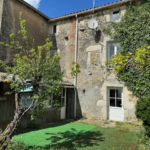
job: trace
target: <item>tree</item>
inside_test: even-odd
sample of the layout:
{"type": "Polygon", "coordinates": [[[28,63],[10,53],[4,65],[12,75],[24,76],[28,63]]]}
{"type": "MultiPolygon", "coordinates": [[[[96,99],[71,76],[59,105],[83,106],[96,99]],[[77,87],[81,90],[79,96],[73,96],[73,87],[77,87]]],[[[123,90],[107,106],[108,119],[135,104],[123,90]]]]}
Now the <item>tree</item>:
{"type": "Polygon", "coordinates": [[[145,0],[139,5],[130,2],[127,7],[127,10],[125,14],[121,19],[121,21],[117,23],[115,22],[111,22],[109,27],[107,27],[103,28],[103,30],[106,34],[110,35],[113,39],[118,41],[121,45],[121,51],[117,55],[113,56],[113,59],[106,62],[106,65],[111,65],[111,67],[116,74],[118,80],[123,81],[125,86],[127,86],[128,90],[130,91],[139,98],[139,100],[136,107],[136,114],[137,118],[141,119],[143,122],[144,127],[147,129],[147,134],[150,135],[150,129],[147,127],[150,126],[149,117],[149,113],[150,103],[149,99],[150,93],[150,8],[150,2],[149,0],[145,0]]]}
{"type": "Polygon", "coordinates": [[[8,138],[10,138],[12,134],[16,128],[24,114],[31,109],[32,111],[32,119],[35,119],[38,114],[39,114],[40,110],[46,106],[48,100],[49,101],[52,94],[57,95],[61,94],[60,93],[60,83],[62,80],[63,73],[60,71],[59,67],[59,63],[60,57],[56,53],[52,56],[50,56],[50,48],[52,47],[52,43],[47,38],[46,40],[46,44],[42,46],[38,46],[37,48],[34,48],[34,41],[32,38],[28,37],[26,29],[26,22],[25,20],[21,18],[21,12],[20,15],[20,30],[19,30],[17,35],[13,34],[14,33],[10,34],[10,43],[8,44],[1,42],[0,44],[4,46],[14,50],[19,51],[19,53],[15,55],[14,59],[13,60],[13,65],[12,67],[8,66],[1,61],[0,62],[0,67],[4,69],[6,71],[6,75],[2,77],[5,78],[7,77],[7,75],[12,74],[12,78],[9,82],[11,87],[11,91],[7,94],[15,93],[15,104],[16,108],[14,118],[12,122],[8,125],[4,131],[0,136],[0,146],[3,150],[7,146],[6,142],[8,138]],[[19,96],[18,97],[19,92],[26,83],[27,80],[30,80],[33,86],[34,90],[33,96],[27,98],[32,99],[32,104],[27,108],[26,109],[22,107],[19,96]]]}

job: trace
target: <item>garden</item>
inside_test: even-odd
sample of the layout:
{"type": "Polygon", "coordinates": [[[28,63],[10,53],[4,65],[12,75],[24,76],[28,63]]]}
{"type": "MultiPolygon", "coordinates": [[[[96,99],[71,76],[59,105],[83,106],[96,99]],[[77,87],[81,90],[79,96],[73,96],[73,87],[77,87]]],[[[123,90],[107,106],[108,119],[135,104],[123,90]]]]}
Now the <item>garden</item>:
{"type": "MultiPolygon", "coordinates": [[[[10,150],[13,149],[17,149],[18,147],[22,149],[42,149],[72,149],[77,150],[75,149],[100,150],[98,149],[107,150],[115,149],[118,150],[137,150],[138,146],[138,134],[139,132],[135,130],[137,126],[129,124],[127,124],[116,122],[116,127],[103,127],[96,125],[92,124],[88,124],[83,121],[79,122],[63,122],[57,123],[43,129],[38,130],[36,131],[32,131],[22,134],[20,134],[13,136],[10,146],[9,145],[10,150]]],[[[104,121],[103,125],[107,124],[104,121]]]]}

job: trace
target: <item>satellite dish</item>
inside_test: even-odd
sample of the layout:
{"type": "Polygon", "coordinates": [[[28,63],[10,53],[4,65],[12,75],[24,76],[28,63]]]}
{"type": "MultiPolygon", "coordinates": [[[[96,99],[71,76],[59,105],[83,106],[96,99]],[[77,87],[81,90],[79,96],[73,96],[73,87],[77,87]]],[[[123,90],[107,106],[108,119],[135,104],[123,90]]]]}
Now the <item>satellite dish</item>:
{"type": "Polygon", "coordinates": [[[94,19],[90,19],[88,22],[88,24],[89,28],[94,29],[96,29],[98,26],[98,22],[94,19]]]}

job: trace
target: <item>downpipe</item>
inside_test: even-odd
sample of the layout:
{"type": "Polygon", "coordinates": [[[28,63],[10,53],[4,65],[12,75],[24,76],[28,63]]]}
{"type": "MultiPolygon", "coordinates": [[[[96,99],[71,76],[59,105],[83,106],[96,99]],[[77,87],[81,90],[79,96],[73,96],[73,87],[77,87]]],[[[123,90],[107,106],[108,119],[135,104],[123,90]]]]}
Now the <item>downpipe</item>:
{"type": "MultiPolygon", "coordinates": [[[[77,63],[77,59],[78,45],[78,18],[77,14],[75,15],[76,19],[76,32],[75,45],[75,65],[77,63]]],[[[74,100],[74,117],[76,120],[76,110],[77,96],[77,73],[74,78],[74,88],[75,86],[74,91],[74,97],[75,95],[74,100]]]]}

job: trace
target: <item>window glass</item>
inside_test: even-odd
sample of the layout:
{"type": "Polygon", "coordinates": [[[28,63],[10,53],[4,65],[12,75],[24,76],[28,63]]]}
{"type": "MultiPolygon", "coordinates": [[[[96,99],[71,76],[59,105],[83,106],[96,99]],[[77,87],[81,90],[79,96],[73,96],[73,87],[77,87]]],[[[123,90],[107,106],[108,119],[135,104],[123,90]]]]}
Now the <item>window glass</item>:
{"type": "Polygon", "coordinates": [[[116,90],[116,96],[117,98],[121,98],[122,96],[121,97],[122,91],[120,90],[116,90]]]}
{"type": "Polygon", "coordinates": [[[28,98],[32,96],[31,93],[22,93],[20,94],[21,96],[21,101],[22,107],[28,107],[26,108],[30,107],[31,103],[32,105],[32,100],[28,98]]]}
{"type": "Polygon", "coordinates": [[[114,13],[113,11],[112,17],[112,21],[117,21],[121,18],[120,17],[119,11],[115,11],[114,13]]]}
{"type": "Polygon", "coordinates": [[[120,52],[120,44],[118,43],[109,43],[108,46],[108,59],[112,59],[112,56],[118,54],[116,53],[120,52]]]}
{"type": "Polygon", "coordinates": [[[115,99],[114,98],[110,98],[110,106],[115,107],[115,99]]]}
{"type": "Polygon", "coordinates": [[[109,98],[110,102],[110,106],[113,107],[122,107],[122,90],[120,89],[111,89],[109,90],[110,92],[109,98]]]}
{"type": "Polygon", "coordinates": [[[115,97],[115,89],[110,89],[110,97],[115,97]]]}
{"type": "Polygon", "coordinates": [[[62,96],[65,97],[65,88],[63,88],[62,92],[62,96]]]}
{"type": "Polygon", "coordinates": [[[122,107],[122,100],[120,99],[116,99],[116,107],[122,107]]]}
{"type": "Polygon", "coordinates": [[[116,44],[117,48],[117,53],[120,52],[120,44],[118,43],[116,44]]]}
{"type": "Polygon", "coordinates": [[[115,55],[115,45],[114,44],[110,44],[109,49],[109,59],[112,59],[112,56],[115,55]]]}

